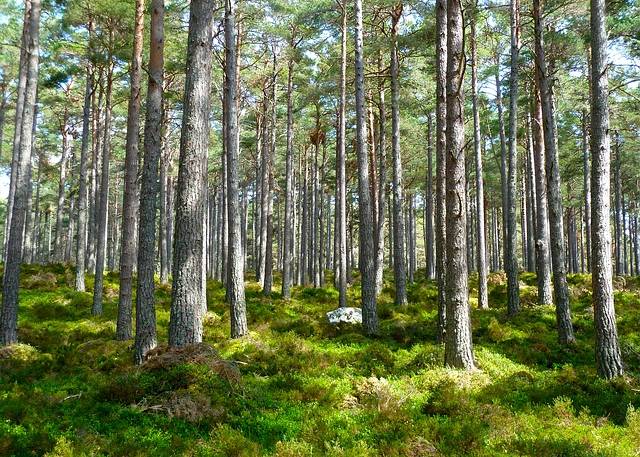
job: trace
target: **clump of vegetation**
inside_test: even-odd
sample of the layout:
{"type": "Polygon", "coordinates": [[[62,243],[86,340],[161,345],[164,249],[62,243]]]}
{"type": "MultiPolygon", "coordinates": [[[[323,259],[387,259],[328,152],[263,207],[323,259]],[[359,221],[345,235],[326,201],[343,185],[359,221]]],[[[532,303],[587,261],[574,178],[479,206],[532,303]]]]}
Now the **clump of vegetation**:
{"type": "MultiPolygon", "coordinates": [[[[218,456],[351,456],[494,455],[502,453],[513,455],[631,456],[640,451],[640,402],[637,379],[640,357],[626,357],[628,378],[605,382],[598,378],[593,367],[593,317],[586,312],[589,281],[571,277],[572,292],[579,295],[574,305],[578,343],[569,349],[557,344],[553,306],[530,306],[510,321],[504,318],[504,303],[492,302],[490,310],[472,310],[475,354],[479,370],[467,373],[443,368],[443,347],[435,343],[436,302],[435,285],[426,279],[410,287],[427,292],[427,299],[398,310],[390,304],[381,321],[381,335],[368,339],[358,331],[335,332],[325,324],[325,313],[336,306],[328,298],[336,291],[311,293],[295,287],[292,300],[264,299],[255,285],[248,285],[248,308],[252,321],[249,336],[230,341],[227,332],[229,316],[222,301],[224,289],[215,281],[208,284],[209,312],[205,322],[205,343],[172,350],[161,344],[140,367],[133,366],[131,343],[114,340],[115,299],[105,301],[104,317],[91,317],[90,302],[65,286],[50,290],[29,289],[23,292],[20,326],[23,343],[0,349],[0,455],[105,455],[172,455],[189,453],[218,456]]],[[[621,338],[627,355],[639,347],[633,317],[640,306],[637,297],[628,290],[618,290],[621,338]]],[[[168,320],[168,309],[158,306],[158,320],[168,320]]],[[[167,290],[157,288],[158,302],[166,298],[167,290]]],[[[166,341],[166,326],[160,326],[159,340],[166,341]]],[[[64,273],[53,273],[59,283],[64,273]]]]}

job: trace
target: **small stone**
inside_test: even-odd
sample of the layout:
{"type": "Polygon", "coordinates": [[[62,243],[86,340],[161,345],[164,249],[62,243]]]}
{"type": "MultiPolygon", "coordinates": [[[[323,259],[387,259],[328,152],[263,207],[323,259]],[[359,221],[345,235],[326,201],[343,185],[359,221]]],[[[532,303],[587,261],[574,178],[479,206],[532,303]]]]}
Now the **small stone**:
{"type": "Polygon", "coordinates": [[[362,312],[360,308],[352,307],[344,307],[331,311],[326,314],[329,324],[339,324],[343,323],[356,324],[362,324],[362,312]]]}

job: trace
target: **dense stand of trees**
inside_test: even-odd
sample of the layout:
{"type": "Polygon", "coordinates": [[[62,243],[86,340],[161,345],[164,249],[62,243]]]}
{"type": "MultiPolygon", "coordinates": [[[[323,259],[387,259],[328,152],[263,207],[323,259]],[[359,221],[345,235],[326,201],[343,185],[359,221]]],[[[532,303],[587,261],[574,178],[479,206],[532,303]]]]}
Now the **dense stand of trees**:
{"type": "Polygon", "coordinates": [[[536,272],[538,304],[555,306],[559,343],[572,346],[580,335],[573,330],[567,273],[592,273],[598,373],[607,379],[623,374],[613,303],[613,275],[640,274],[639,131],[637,69],[609,64],[608,43],[616,41],[615,58],[637,58],[637,40],[619,24],[607,36],[606,17],[633,15],[633,5],[614,5],[608,13],[602,0],[545,6],[541,0],[500,2],[438,0],[434,2],[226,0],[221,8],[210,0],[191,0],[188,28],[181,27],[183,2],[165,0],[87,3],[74,0],[53,6],[41,17],[41,0],[27,0],[2,12],[9,20],[0,53],[0,148],[9,178],[2,233],[4,267],[0,341],[7,345],[18,341],[18,283],[21,263],[68,262],[75,264],[75,289],[85,291],[87,273],[94,274],[92,314],[102,314],[105,273],[117,269],[120,281],[116,338],[135,339],[135,361],[140,364],[157,343],[153,275],[172,286],[169,344],[176,347],[201,342],[207,306],[206,278],[223,281],[230,310],[232,339],[248,334],[245,280],[255,278],[268,298],[281,271],[281,296],[290,300],[293,286],[325,287],[332,276],[340,307],[347,306],[348,288],[358,279],[365,334],[378,334],[377,296],[385,290],[384,268],[393,270],[396,306],[407,306],[410,286],[423,266],[425,277],[437,282],[437,340],[445,344],[445,365],[468,369],[475,368],[471,328],[472,296],[483,309],[493,306],[487,292],[489,275],[505,271],[508,317],[521,311],[519,272],[536,272]],[[149,42],[145,47],[144,29],[149,26],[149,42]]]}

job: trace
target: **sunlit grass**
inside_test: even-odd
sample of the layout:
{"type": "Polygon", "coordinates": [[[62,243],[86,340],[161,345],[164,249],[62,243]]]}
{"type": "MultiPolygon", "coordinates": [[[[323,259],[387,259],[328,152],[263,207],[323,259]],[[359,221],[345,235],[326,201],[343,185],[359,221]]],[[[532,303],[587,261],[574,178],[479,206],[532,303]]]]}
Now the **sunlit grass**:
{"type": "MultiPolygon", "coordinates": [[[[593,327],[588,275],[570,276],[577,344],[567,349],[557,343],[554,307],[535,305],[535,276],[522,274],[523,311],[510,321],[505,315],[505,288],[500,275],[491,276],[490,310],[472,312],[477,371],[469,373],[443,368],[443,347],[434,342],[437,292],[434,283],[422,280],[408,287],[409,305],[401,310],[394,307],[391,276],[386,277],[379,308],[381,335],[375,339],[363,336],[358,328],[335,328],[325,322],[324,314],[337,306],[337,292],[331,287],[316,290],[294,286],[291,301],[282,301],[275,287],[271,298],[264,298],[255,282],[246,284],[250,334],[242,339],[229,340],[229,316],[221,283],[208,282],[208,311],[205,321],[205,343],[216,349],[222,364],[217,371],[202,363],[177,363],[155,369],[133,367],[131,342],[114,342],[118,275],[107,275],[104,316],[91,317],[91,294],[72,291],[73,268],[56,265],[25,268],[22,284],[19,329],[21,344],[0,351],[0,455],[56,455],[357,456],[502,455],[631,456],[640,453],[640,401],[637,376],[640,369],[640,336],[637,325],[640,303],[637,280],[626,280],[616,295],[619,329],[628,377],[608,382],[598,379],[594,370],[593,327]]],[[[161,344],[166,342],[171,288],[157,285],[158,333],[161,344]]],[[[349,295],[350,306],[359,304],[356,288],[349,295]]]]}

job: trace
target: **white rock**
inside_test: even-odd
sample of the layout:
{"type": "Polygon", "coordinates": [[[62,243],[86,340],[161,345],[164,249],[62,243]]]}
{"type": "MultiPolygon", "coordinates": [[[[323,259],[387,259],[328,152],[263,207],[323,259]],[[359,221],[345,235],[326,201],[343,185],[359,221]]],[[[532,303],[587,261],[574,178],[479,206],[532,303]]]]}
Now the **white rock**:
{"type": "Polygon", "coordinates": [[[361,308],[351,307],[344,307],[331,311],[326,314],[329,324],[337,324],[344,323],[355,324],[362,323],[362,313],[361,308]]]}

